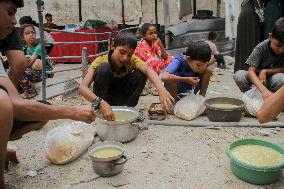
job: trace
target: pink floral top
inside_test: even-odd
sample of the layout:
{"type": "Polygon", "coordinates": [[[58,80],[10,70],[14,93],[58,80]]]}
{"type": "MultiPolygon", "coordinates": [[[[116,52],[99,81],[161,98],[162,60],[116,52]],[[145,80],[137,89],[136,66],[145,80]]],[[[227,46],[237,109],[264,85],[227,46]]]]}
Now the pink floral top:
{"type": "Polygon", "coordinates": [[[161,56],[161,50],[159,46],[155,43],[154,43],[151,48],[145,40],[143,40],[139,42],[135,50],[134,54],[142,60],[147,63],[147,65],[152,67],[155,72],[159,73],[163,70],[164,70],[167,65],[175,58],[169,55],[167,60],[164,60],[161,56]]]}

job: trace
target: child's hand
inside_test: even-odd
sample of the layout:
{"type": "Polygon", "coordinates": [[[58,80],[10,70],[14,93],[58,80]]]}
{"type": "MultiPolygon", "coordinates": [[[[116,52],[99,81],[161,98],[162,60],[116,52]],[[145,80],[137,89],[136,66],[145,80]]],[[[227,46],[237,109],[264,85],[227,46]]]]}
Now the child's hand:
{"type": "Polygon", "coordinates": [[[270,97],[273,93],[272,92],[268,90],[264,90],[262,93],[262,96],[264,100],[270,97]]]}
{"type": "Polygon", "coordinates": [[[159,47],[163,47],[163,45],[160,39],[158,38],[156,39],[156,43],[159,47]]]}
{"type": "Polygon", "coordinates": [[[162,106],[165,112],[170,113],[172,111],[175,101],[175,100],[165,88],[164,88],[160,91],[159,92],[159,99],[162,106]]]}
{"type": "Polygon", "coordinates": [[[260,71],[258,77],[261,82],[266,86],[266,70],[264,69],[260,71]]]}
{"type": "Polygon", "coordinates": [[[197,77],[187,77],[186,79],[186,83],[191,84],[189,85],[195,86],[199,83],[200,79],[197,77]]]}
{"type": "Polygon", "coordinates": [[[111,107],[106,101],[102,100],[101,99],[100,106],[100,110],[102,114],[104,119],[110,121],[115,121],[115,116],[113,111],[111,107]]]}
{"type": "Polygon", "coordinates": [[[32,58],[28,55],[25,56],[26,58],[27,63],[29,63],[31,59],[32,58]]]}

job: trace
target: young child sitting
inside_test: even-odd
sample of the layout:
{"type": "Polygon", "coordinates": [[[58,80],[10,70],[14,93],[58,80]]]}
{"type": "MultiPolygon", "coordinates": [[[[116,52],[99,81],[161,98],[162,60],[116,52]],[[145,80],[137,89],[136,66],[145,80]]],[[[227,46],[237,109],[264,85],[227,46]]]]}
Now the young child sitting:
{"type": "MultiPolygon", "coordinates": [[[[41,50],[41,44],[36,42],[36,35],[35,30],[33,25],[29,24],[25,24],[20,27],[20,34],[23,40],[26,44],[26,45],[23,50],[25,55],[26,55],[26,59],[27,63],[25,72],[20,79],[18,89],[23,91],[23,98],[25,98],[29,99],[35,97],[37,94],[35,89],[32,85],[31,83],[34,82],[38,82],[42,80],[42,71],[41,50]]],[[[46,63],[46,71],[50,71],[52,70],[52,66],[51,61],[47,60],[46,63]]]]}
{"type": "Polygon", "coordinates": [[[242,92],[245,92],[250,89],[251,85],[255,85],[262,94],[263,98],[265,99],[272,95],[276,91],[284,85],[284,18],[279,18],[275,23],[272,29],[272,31],[269,35],[269,39],[265,40],[257,45],[247,60],[245,64],[249,65],[248,71],[242,70],[237,71],[234,75],[234,79],[236,83],[242,92]]]}
{"type": "Polygon", "coordinates": [[[217,67],[224,69],[226,68],[226,66],[224,58],[222,54],[220,54],[215,43],[216,43],[218,36],[217,32],[211,31],[208,36],[208,40],[207,40],[204,42],[208,43],[211,49],[211,53],[214,57],[217,62],[217,67]]]}
{"type": "Polygon", "coordinates": [[[155,26],[149,23],[146,23],[142,25],[141,29],[142,39],[138,44],[136,49],[135,50],[134,54],[143,61],[147,63],[147,65],[151,66],[155,72],[159,74],[160,72],[164,70],[167,65],[172,61],[174,57],[168,55],[160,39],[158,38],[157,33],[155,26]]]}
{"type": "Polygon", "coordinates": [[[164,81],[167,88],[172,96],[177,100],[178,95],[182,93],[186,93],[190,90],[194,89],[195,95],[199,90],[201,95],[205,97],[208,86],[210,77],[212,73],[210,69],[208,68],[209,62],[211,58],[211,50],[209,46],[206,42],[202,41],[191,41],[185,53],[182,53],[178,56],[166,67],[165,71],[162,75],[162,81],[164,81]]]}

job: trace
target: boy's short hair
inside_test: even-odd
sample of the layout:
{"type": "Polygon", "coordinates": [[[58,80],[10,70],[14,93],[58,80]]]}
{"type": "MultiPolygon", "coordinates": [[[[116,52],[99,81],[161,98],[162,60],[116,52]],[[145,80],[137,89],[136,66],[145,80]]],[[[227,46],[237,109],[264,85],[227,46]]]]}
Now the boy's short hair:
{"type": "Polygon", "coordinates": [[[218,34],[216,32],[212,31],[208,34],[208,40],[215,40],[217,38],[218,34]]]}
{"type": "Polygon", "coordinates": [[[279,19],[274,23],[271,34],[271,37],[277,40],[282,44],[284,44],[284,17],[283,17],[279,19]]]}
{"type": "Polygon", "coordinates": [[[52,14],[48,13],[46,13],[45,15],[45,19],[47,17],[52,17],[52,14]]]}
{"type": "Polygon", "coordinates": [[[127,31],[120,31],[114,39],[114,47],[122,46],[126,46],[125,45],[133,49],[135,49],[137,46],[137,39],[133,32],[127,31]]]}
{"type": "Polygon", "coordinates": [[[24,33],[24,29],[28,27],[32,27],[35,32],[35,30],[34,25],[30,24],[24,24],[20,26],[19,31],[20,36],[22,37],[24,33]]]}
{"type": "Polygon", "coordinates": [[[20,25],[27,24],[31,24],[35,25],[36,24],[34,20],[33,20],[31,16],[23,16],[19,19],[19,23],[20,25]]]}
{"type": "Polygon", "coordinates": [[[188,46],[187,51],[186,49],[185,55],[190,57],[192,61],[193,60],[197,60],[203,62],[208,62],[211,58],[211,49],[209,45],[204,41],[191,41],[188,46]]]}
{"type": "Polygon", "coordinates": [[[141,26],[140,31],[142,36],[145,36],[148,29],[153,26],[154,28],[155,26],[153,24],[149,23],[145,23],[141,26]]]}
{"type": "Polygon", "coordinates": [[[6,2],[4,1],[8,2],[12,2],[15,6],[16,4],[17,8],[25,7],[24,6],[24,1],[22,0],[0,0],[0,2],[6,2]]]}

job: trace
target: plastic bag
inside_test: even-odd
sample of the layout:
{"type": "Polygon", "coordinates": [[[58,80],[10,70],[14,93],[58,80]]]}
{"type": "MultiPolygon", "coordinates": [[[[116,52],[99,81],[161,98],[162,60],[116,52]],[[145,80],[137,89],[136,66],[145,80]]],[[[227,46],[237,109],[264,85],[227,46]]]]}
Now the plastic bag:
{"type": "Polygon", "coordinates": [[[45,146],[46,158],[50,161],[55,164],[64,164],[74,160],[87,150],[88,148],[93,142],[95,132],[93,127],[90,125],[78,121],[76,122],[66,122],[59,126],[49,131],[47,134],[45,142],[45,146]]]}
{"type": "Polygon", "coordinates": [[[261,93],[257,88],[257,87],[253,85],[252,88],[244,93],[243,98],[242,98],[245,104],[245,108],[248,113],[253,116],[256,116],[257,113],[261,107],[263,103],[263,98],[261,93]]]}
{"type": "Polygon", "coordinates": [[[186,120],[191,120],[197,117],[202,114],[205,110],[206,108],[204,104],[205,99],[204,97],[200,95],[196,95],[192,93],[187,94],[187,95],[177,102],[174,108],[174,114],[179,118],[186,120]]]}

